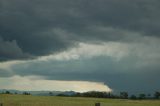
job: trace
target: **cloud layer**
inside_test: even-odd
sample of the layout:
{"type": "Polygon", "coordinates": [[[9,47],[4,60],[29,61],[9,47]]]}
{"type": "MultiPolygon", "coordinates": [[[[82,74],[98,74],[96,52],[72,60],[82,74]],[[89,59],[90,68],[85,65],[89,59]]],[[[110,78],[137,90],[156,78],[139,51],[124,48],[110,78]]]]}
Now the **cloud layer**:
{"type": "Polygon", "coordinates": [[[66,80],[92,81],[96,82],[98,81],[103,82],[113,89],[117,90],[138,91],[152,91],[160,89],[159,83],[160,65],[160,35],[159,31],[160,23],[160,4],[159,0],[133,0],[87,0],[72,0],[68,1],[64,0],[37,0],[22,1],[16,0],[11,1],[7,0],[1,0],[0,3],[0,78],[19,76],[24,77],[33,75],[34,76],[42,76],[41,80],[66,80]]]}
{"type": "MultiPolygon", "coordinates": [[[[137,0],[133,1],[129,0],[113,0],[115,1],[107,0],[91,0],[93,1],[85,0],[79,0],[75,1],[73,0],[67,1],[63,0],[57,1],[59,0],[49,1],[51,0],[41,1],[36,0],[32,1],[25,1],[13,0],[15,1],[2,0],[0,3],[1,4],[0,25],[0,35],[2,40],[0,40],[1,43],[7,42],[14,43],[12,48],[15,52],[11,54],[1,53],[1,60],[6,60],[26,58],[31,58],[43,55],[47,55],[51,53],[55,53],[76,45],[76,42],[83,41],[89,42],[108,41],[125,41],[123,40],[133,41],[127,37],[133,34],[140,33],[144,36],[154,36],[159,38],[159,20],[160,16],[159,11],[160,4],[158,0],[148,1],[150,0],[143,0],[139,1],[137,0]],[[26,56],[26,54],[30,54],[30,56],[26,56]],[[20,53],[20,55],[16,55],[20,53]]],[[[3,44],[3,48],[1,48],[0,48],[2,52],[4,47],[6,50],[10,50],[10,46],[3,44]]]]}
{"type": "Polygon", "coordinates": [[[13,76],[15,77],[7,78],[0,78],[1,86],[2,86],[1,89],[12,89],[32,91],[39,91],[43,90],[52,91],[70,91],[83,92],[92,91],[96,91],[111,92],[112,91],[108,86],[103,84],[104,83],[96,82],[79,81],[66,81],[50,80],[43,80],[37,77],[32,76],[28,77],[13,76]],[[2,83],[6,82],[5,83],[5,84],[2,83]]]}

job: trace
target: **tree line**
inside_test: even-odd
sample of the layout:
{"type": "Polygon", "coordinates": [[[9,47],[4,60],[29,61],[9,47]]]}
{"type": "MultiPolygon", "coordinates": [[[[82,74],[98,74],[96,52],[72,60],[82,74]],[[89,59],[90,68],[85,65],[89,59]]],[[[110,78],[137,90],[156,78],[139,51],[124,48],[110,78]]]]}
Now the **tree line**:
{"type": "MultiPolygon", "coordinates": [[[[121,92],[118,94],[114,94],[110,92],[103,92],[93,91],[89,91],[91,92],[78,93],[74,93],[70,95],[64,94],[62,93],[55,96],[59,96],[72,97],[90,97],[101,98],[105,98],[120,99],[130,99],[134,100],[149,99],[160,99],[160,93],[159,91],[155,91],[153,95],[151,97],[151,94],[147,94],[141,93],[138,95],[131,95],[129,96],[128,92],[121,92]]],[[[10,92],[10,91],[6,91],[1,94],[18,94],[17,92],[13,93],[10,92]]],[[[23,92],[22,95],[31,95],[31,93],[27,92],[23,92]]],[[[48,95],[52,96],[52,91],[51,93],[50,91],[48,95]]]]}
{"type": "Polygon", "coordinates": [[[160,92],[156,91],[153,95],[152,97],[151,94],[147,94],[147,95],[143,93],[142,93],[138,95],[131,95],[129,96],[128,92],[120,92],[119,95],[110,93],[111,92],[107,93],[109,92],[104,92],[90,91],[91,92],[80,93],[76,93],[71,95],[59,94],[56,96],[64,96],[79,97],[90,97],[101,98],[105,98],[120,99],[130,99],[134,100],[149,99],[160,99],[160,92]]]}
{"type": "MultiPolygon", "coordinates": [[[[17,92],[11,93],[10,91],[6,91],[1,93],[2,94],[19,94],[17,92]]],[[[22,92],[22,95],[31,95],[31,93],[27,92],[22,92]]]]}

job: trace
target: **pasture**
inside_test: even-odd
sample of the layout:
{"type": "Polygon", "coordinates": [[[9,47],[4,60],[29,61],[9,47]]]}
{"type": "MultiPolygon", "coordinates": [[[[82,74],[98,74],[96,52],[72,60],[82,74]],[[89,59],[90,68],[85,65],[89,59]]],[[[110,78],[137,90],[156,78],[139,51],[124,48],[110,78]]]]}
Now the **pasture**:
{"type": "Polygon", "coordinates": [[[134,100],[116,99],[110,99],[92,98],[74,97],[66,97],[48,96],[40,96],[22,95],[12,95],[0,94],[0,102],[4,103],[3,104],[3,106],[95,106],[96,101],[101,103],[101,106],[160,106],[160,100],[134,100]]]}

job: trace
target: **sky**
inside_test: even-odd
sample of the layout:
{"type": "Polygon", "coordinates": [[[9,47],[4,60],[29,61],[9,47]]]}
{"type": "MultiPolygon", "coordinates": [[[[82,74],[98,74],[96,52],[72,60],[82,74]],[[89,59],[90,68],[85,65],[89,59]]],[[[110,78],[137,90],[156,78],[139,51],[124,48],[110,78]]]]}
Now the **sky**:
{"type": "Polygon", "coordinates": [[[34,90],[54,90],[67,91],[71,90],[81,92],[93,90],[110,92],[111,91],[146,92],[152,92],[160,90],[160,76],[160,30],[159,32],[160,24],[160,0],[0,0],[0,89],[34,90]]]}

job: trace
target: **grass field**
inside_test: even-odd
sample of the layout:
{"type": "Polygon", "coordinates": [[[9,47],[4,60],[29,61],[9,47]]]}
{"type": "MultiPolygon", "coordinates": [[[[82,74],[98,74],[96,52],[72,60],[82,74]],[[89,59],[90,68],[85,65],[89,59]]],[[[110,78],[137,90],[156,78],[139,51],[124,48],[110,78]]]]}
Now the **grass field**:
{"type": "Polygon", "coordinates": [[[1,94],[0,97],[0,102],[4,103],[3,104],[3,106],[94,106],[96,102],[100,102],[101,104],[101,106],[160,106],[160,100],[130,100],[112,99],[108,99],[90,98],[72,97],[63,97],[45,96],[40,96],[22,95],[7,95],[1,94]]]}

